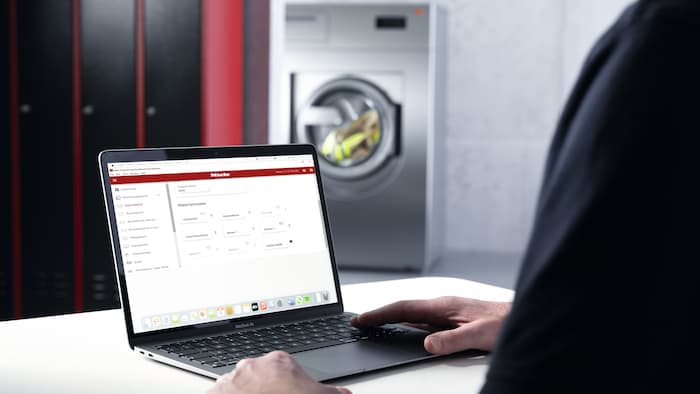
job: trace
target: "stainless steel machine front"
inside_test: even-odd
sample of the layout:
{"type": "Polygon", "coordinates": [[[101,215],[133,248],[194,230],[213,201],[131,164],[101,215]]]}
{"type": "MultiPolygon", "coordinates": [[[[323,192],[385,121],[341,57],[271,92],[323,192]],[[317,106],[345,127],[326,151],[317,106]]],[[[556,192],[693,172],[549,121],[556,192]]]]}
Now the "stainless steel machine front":
{"type": "Polygon", "coordinates": [[[434,4],[386,5],[313,4],[306,3],[286,5],[283,63],[287,82],[281,96],[281,108],[289,108],[288,130],[270,130],[270,142],[302,142],[316,145],[321,158],[321,169],[338,265],[342,267],[357,267],[378,269],[423,270],[439,257],[442,245],[443,199],[441,195],[443,170],[441,165],[442,99],[441,44],[442,13],[434,4]]]}

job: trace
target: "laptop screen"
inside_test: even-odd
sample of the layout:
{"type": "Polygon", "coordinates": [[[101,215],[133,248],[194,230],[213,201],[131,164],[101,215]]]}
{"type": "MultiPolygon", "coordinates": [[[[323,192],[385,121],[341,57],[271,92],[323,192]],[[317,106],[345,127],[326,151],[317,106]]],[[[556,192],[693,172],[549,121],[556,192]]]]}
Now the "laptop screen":
{"type": "Polygon", "coordinates": [[[310,154],[295,155],[108,163],[108,173],[117,234],[113,234],[116,250],[122,261],[134,334],[316,306],[338,302],[313,158],[310,154]]]}

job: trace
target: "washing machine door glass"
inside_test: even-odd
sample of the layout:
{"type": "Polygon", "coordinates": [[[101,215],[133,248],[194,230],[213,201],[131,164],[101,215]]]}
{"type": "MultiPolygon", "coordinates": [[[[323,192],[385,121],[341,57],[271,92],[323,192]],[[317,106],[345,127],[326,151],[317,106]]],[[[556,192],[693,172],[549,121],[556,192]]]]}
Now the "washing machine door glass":
{"type": "Polygon", "coordinates": [[[315,91],[297,115],[296,135],[298,141],[315,145],[322,159],[322,173],[335,178],[345,179],[369,176],[383,166],[394,153],[396,127],[395,122],[396,107],[383,92],[369,82],[352,78],[340,78],[325,84],[315,91]]]}

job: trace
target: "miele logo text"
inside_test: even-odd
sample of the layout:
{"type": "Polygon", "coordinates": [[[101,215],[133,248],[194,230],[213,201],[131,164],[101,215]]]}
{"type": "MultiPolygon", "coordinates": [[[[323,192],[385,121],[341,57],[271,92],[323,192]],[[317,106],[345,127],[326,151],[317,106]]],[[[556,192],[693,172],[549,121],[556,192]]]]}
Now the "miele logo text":
{"type": "Polygon", "coordinates": [[[230,177],[230,173],[226,172],[213,172],[215,173],[210,173],[210,177],[213,178],[226,177],[230,177]]]}

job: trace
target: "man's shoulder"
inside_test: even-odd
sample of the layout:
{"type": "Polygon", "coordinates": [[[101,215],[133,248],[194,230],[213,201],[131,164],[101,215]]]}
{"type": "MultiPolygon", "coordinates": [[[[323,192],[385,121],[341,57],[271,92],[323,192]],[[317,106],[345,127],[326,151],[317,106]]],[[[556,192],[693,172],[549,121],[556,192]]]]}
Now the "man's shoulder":
{"type": "Polygon", "coordinates": [[[694,0],[641,0],[636,5],[631,15],[633,21],[644,24],[649,29],[660,28],[664,26],[670,26],[677,28],[692,27],[697,31],[700,27],[700,1],[694,0]]]}

